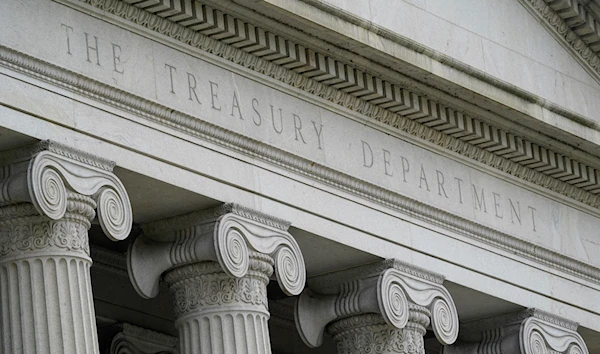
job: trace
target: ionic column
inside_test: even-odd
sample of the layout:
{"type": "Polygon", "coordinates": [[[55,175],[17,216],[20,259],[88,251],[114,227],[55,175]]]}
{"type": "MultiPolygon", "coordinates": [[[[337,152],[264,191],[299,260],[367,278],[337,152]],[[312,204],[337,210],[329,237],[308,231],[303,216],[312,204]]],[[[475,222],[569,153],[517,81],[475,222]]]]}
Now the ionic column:
{"type": "Polygon", "coordinates": [[[523,311],[466,323],[461,326],[461,338],[455,345],[443,347],[442,354],[485,354],[489,353],[502,354],[545,354],[549,353],[564,354],[589,354],[587,346],[577,331],[578,324],[563,318],[532,308],[523,311]]]}
{"type": "Polygon", "coordinates": [[[159,289],[159,281],[162,276],[173,297],[181,354],[271,354],[269,333],[267,323],[269,317],[266,285],[274,271],[281,289],[289,295],[297,295],[303,290],[306,277],[304,261],[298,245],[287,231],[290,223],[232,204],[226,204],[220,207],[188,214],[148,224],[143,227],[144,234],[135,240],[128,254],[128,266],[131,281],[140,295],[146,298],[157,296],[159,289]]]}
{"type": "Polygon", "coordinates": [[[113,338],[107,354],[178,354],[177,347],[177,338],[172,337],[165,334],[153,331],[125,323],[116,325],[112,327],[119,332],[113,338]]]}
{"type": "Polygon", "coordinates": [[[0,275],[0,348],[2,353],[23,354],[66,353],[99,354],[90,274],[91,260],[89,255],[88,232],[97,208],[99,221],[106,235],[115,240],[121,240],[128,236],[132,222],[131,207],[124,187],[112,172],[113,164],[76,150],[50,142],[43,142],[30,146],[0,153],[0,275]]]}
{"type": "Polygon", "coordinates": [[[458,318],[456,309],[450,294],[442,285],[443,277],[395,260],[387,260],[380,262],[309,279],[307,288],[297,300],[295,312],[296,326],[304,342],[310,347],[321,346],[325,330],[337,341],[338,354],[376,353],[380,354],[403,353],[416,353],[425,354],[423,337],[430,324],[438,340],[443,344],[452,344],[458,336],[458,318]]]}

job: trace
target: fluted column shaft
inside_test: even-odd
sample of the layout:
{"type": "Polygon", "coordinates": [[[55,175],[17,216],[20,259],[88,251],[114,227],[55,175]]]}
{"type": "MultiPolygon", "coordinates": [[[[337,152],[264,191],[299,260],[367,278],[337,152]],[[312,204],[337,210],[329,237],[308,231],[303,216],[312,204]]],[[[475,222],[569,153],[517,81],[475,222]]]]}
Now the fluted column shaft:
{"type": "Polygon", "coordinates": [[[134,287],[141,296],[151,298],[159,294],[159,281],[162,277],[169,286],[174,302],[182,354],[271,354],[267,322],[269,317],[266,287],[272,274],[276,273],[277,282],[282,291],[291,296],[299,294],[304,287],[306,276],[304,261],[299,246],[287,230],[291,223],[236,204],[225,204],[220,206],[153,222],[143,226],[144,233],[131,244],[128,254],[128,268],[131,281],[134,287]]]}
{"type": "Polygon", "coordinates": [[[0,348],[3,353],[20,354],[63,354],[67,353],[88,354],[99,354],[90,276],[91,260],[89,256],[88,231],[91,221],[94,217],[96,204],[92,198],[69,192],[67,199],[67,211],[61,219],[53,220],[39,214],[31,203],[14,204],[0,208],[0,291],[1,321],[0,348]]]}
{"type": "Polygon", "coordinates": [[[388,324],[380,314],[365,314],[348,317],[334,322],[327,327],[327,331],[337,343],[337,354],[425,354],[423,337],[430,322],[431,313],[427,308],[415,305],[409,305],[409,320],[405,327],[400,329],[388,324]]]}
{"type": "Polygon", "coordinates": [[[174,306],[177,318],[175,324],[179,332],[181,354],[266,354],[271,353],[270,341],[267,321],[269,317],[266,286],[273,271],[274,262],[271,257],[254,252],[250,252],[249,270],[245,276],[238,278],[226,274],[217,262],[200,262],[175,268],[167,272],[164,277],[174,300],[174,306]]]}
{"type": "Polygon", "coordinates": [[[81,151],[50,141],[44,141],[0,153],[0,352],[10,354],[95,354],[99,353],[90,277],[91,260],[89,254],[88,232],[97,210],[99,223],[106,236],[115,241],[125,239],[131,230],[132,218],[131,206],[124,186],[112,172],[114,163],[81,151]]]}

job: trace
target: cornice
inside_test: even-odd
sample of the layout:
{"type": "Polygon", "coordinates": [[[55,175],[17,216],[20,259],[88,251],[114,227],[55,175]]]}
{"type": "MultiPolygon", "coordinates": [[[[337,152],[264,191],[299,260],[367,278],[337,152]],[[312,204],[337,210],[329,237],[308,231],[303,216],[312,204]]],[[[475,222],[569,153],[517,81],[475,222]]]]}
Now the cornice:
{"type": "MultiPolygon", "coordinates": [[[[596,170],[562,156],[552,161],[548,161],[549,151],[522,139],[489,127],[448,107],[442,106],[397,86],[393,89],[384,89],[384,94],[392,94],[390,101],[372,94],[371,102],[379,97],[378,106],[335,88],[336,84],[326,85],[327,81],[317,82],[314,75],[310,78],[290,69],[275,63],[181,26],[143,10],[116,0],[90,0],[106,17],[109,13],[180,41],[195,48],[215,55],[328,100],[424,140],[596,208],[600,208],[600,198],[589,191],[595,192],[596,170]],[[569,172],[558,169],[558,165],[544,173],[555,173],[554,177],[538,172],[562,160],[562,167],[569,167],[569,172]],[[393,106],[402,112],[398,114],[381,107],[386,104],[393,106]],[[503,139],[507,145],[494,145],[489,138],[503,139]],[[581,188],[568,184],[564,180],[578,184],[581,188]],[[545,159],[548,164],[544,165],[537,157],[545,159]],[[582,181],[583,171],[588,174],[582,181]],[[484,139],[478,132],[489,137],[484,139]],[[486,149],[480,147],[487,142],[486,149]]],[[[337,171],[322,165],[206,122],[178,111],[0,45],[0,65],[155,122],[284,168],[431,224],[523,257],[600,284],[600,269],[463,218],[337,171]]],[[[95,10],[82,0],[60,0],[95,10]]],[[[393,87],[382,83],[379,87],[393,87]]]]}
{"type": "Polygon", "coordinates": [[[585,69],[596,81],[600,82],[600,58],[598,55],[600,52],[600,24],[585,7],[576,1],[560,0],[519,0],[531,13],[539,19],[562,44],[566,47],[585,69]]]}
{"type": "Polygon", "coordinates": [[[600,171],[576,160],[490,125],[475,117],[470,116],[392,83],[382,80],[337,59],[311,50],[246,22],[234,19],[225,20],[231,16],[195,1],[190,8],[172,9],[154,14],[138,7],[145,3],[130,5],[122,3],[118,0],[61,0],[66,2],[86,3],[193,47],[228,60],[362,114],[374,120],[447,149],[596,208],[600,206],[600,171]],[[190,18],[174,23],[169,18],[185,15],[190,18]],[[246,28],[255,29],[251,33],[246,28]]]}

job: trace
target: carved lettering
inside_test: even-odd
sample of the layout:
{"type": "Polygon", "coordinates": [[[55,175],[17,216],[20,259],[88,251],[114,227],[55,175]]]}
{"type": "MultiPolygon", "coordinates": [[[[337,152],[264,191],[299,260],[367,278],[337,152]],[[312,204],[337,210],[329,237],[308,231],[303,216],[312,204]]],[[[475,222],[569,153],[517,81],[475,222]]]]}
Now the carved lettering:
{"type": "Polygon", "coordinates": [[[532,224],[532,231],[536,231],[535,214],[535,213],[537,210],[537,209],[531,206],[528,206],[528,208],[531,212],[532,224]]]}
{"type": "Polygon", "coordinates": [[[373,166],[373,154],[372,150],[370,146],[367,142],[363,141],[360,142],[362,142],[363,158],[364,164],[362,165],[369,168],[373,166]],[[369,161],[367,164],[367,156],[366,149],[368,149],[369,153],[369,157],[368,161],[369,161]]]}
{"type": "Polygon", "coordinates": [[[449,198],[444,188],[444,176],[442,172],[438,170],[436,170],[437,175],[438,189],[438,195],[442,196],[442,192],[447,199],[449,198]]]}
{"type": "Polygon", "coordinates": [[[112,47],[113,59],[113,67],[115,72],[122,74],[124,73],[124,69],[121,66],[121,54],[122,50],[120,46],[114,43],[111,43],[112,47]]]}
{"type": "Polygon", "coordinates": [[[299,116],[295,114],[293,114],[294,124],[295,140],[298,141],[298,137],[299,135],[301,139],[304,144],[306,144],[306,142],[303,137],[302,134],[301,130],[302,128],[302,122],[299,116]]]}
{"type": "Polygon", "coordinates": [[[258,109],[259,109],[259,103],[257,99],[253,97],[252,101],[252,105],[253,109],[256,114],[257,115],[253,116],[253,121],[255,125],[260,126],[262,122],[262,118],[258,109]],[[256,119],[257,117],[258,119],[258,120],[256,119]]]}
{"type": "Polygon", "coordinates": [[[98,37],[94,36],[94,41],[95,45],[94,46],[90,46],[89,41],[89,37],[88,33],[84,33],[85,35],[86,45],[87,61],[91,63],[90,56],[90,50],[94,51],[96,55],[96,63],[99,67],[100,65],[99,53],[98,46],[98,37]]]}
{"type": "MultiPolygon", "coordinates": [[[[506,220],[507,225],[527,226],[521,216],[521,203],[513,198],[503,197],[503,193],[491,191],[485,186],[470,183],[471,187],[462,188],[468,183],[464,177],[453,176],[441,168],[435,168],[436,175],[434,184],[437,184],[437,193],[433,194],[437,198],[441,198],[447,205],[448,211],[460,205],[468,205],[474,210],[490,216],[497,220],[506,220]],[[471,188],[471,198],[465,195],[471,188]],[[510,214],[510,225],[508,221],[507,214],[510,214]],[[490,211],[488,211],[488,201],[490,205],[490,211]]],[[[384,176],[400,178],[394,174],[394,151],[386,148],[377,146],[372,142],[361,140],[363,167],[372,168],[376,163],[379,155],[375,154],[376,149],[381,149],[383,166],[379,170],[384,176]]],[[[409,184],[409,188],[426,192],[431,192],[430,179],[432,174],[425,163],[421,163],[419,169],[412,172],[410,167],[411,163],[410,157],[399,156],[402,167],[402,181],[409,184]]],[[[537,219],[538,215],[536,207],[528,206],[531,219],[531,230],[537,233],[537,219]]],[[[400,190],[404,188],[399,186],[400,190]]]]}
{"type": "Polygon", "coordinates": [[[457,177],[453,178],[457,181],[458,191],[459,200],[460,204],[463,204],[462,193],[462,186],[463,180],[457,177]]]}
{"type": "MultiPolygon", "coordinates": [[[[263,117],[268,117],[269,113],[261,110],[264,100],[259,97],[253,97],[246,105],[243,99],[243,93],[236,86],[231,92],[231,97],[224,97],[221,83],[209,79],[190,71],[185,71],[185,76],[179,74],[180,68],[165,62],[165,70],[167,71],[169,84],[165,86],[165,90],[176,96],[177,88],[187,84],[187,101],[194,101],[200,105],[208,99],[213,110],[229,117],[239,118],[240,121],[244,121],[246,117],[251,116],[255,127],[262,127],[263,117]],[[203,85],[207,90],[202,90],[203,85]],[[206,97],[202,97],[204,93],[206,97]]],[[[278,134],[283,136],[284,129],[289,129],[290,133],[293,127],[294,141],[299,144],[310,145],[316,150],[323,150],[325,145],[324,138],[324,126],[311,119],[312,129],[306,126],[302,115],[292,111],[287,111],[285,107],[280,107],[274,103],[267,103],[270,109],[272,128],[278,134]]],[[[120,69],[118,60],[116,68],[120,69]]]]}
{"type": "MultiPolygon", "coordinates": [[[[187,73],[188,82],[188,86],[189,100],[191,101],[195,100],[192,98],[192,94],[198,104],[202,104],[201,103],[197,95],[196,90],[197,83],[196,79],[194,75],[190,73],[187,73]]],[[[172,78],[171,80],[171,86],[172,84],[172,78]]],[[[173,93],[173,89],[172,87],[172,91],[173,93]]]]}
{"type": "Polygon", "coordinates": [[[393,176],[393,172],[389,171],[391,170],[390,161],[390,153],[388,150],[382,149],[383,151],[384,166],[384,170],[385,174],[389,176],[393,176]]]}
{"type": "Polygon", "coordinates": [[[73,27],[66,25],[61,23],[61,27],[65,29],[66,38],[67,50],[67,54],[72,55],[71,51],[70,40],[69,30],[70,30],[72,34],[73,30],[73,27]]]}
{"type": "Polygon", "coordinates": [[[283,115],[282,110],[280,107],[279,110],[280,124],[279,122],[280,127],[278,130],[275,123],[274,105],[270,105],[271,110],[271,114],[273,129],[274,129],[276,133],[281,134],[283,131],[283,115]]]}
{"type": "Polygon", "coordinates": [[[210,85],[211,97],[211,105],[212,109],[214,109],[218,111],[221,111],[221,107],[216,105],[217,104],[216,100],[218,99],[218,91],[217,93],[218,88],[218,84],[212,81],[209,81],[210,85]]]}
{"type": "Polygon", "coordinates": [[[406,174],[410,171],[410,166],[408,161],[405,157],[401,156],[403,173],[403,182],[407,182],[406,178],[406,174]]]}
{"type": "Polygon", "coordinates": [[[481,198],[478,193],[475,185],[472,185],[473,195],[473,204],[475,209],[480,211],[483,210],[487,214],[487,210],[485,202],[485,192],[484,188],[481,188],[481,198]]]}
{"type": "MultiPolygon", "coordinates": [[[[122,59],[123,49],[121,45],[117,43],[108,41],[104,41],[94,34],[83,31],[79,32],[73,27],[61,22],[61,27],[64,31],[66,42],[66,54],[78,58],[85,59],[86,62],[102,67],[101,63],[108,61],[112,61],[112,72],[115,72],[119,74],[124,74],[125,70],[122,59]],[[74,41],[78,35],[85,39],[85,55],[78,56],[79,53],[83,53],[83,51],[77,52],[78,47],[71,45],[74,43],[78,43],[78,41],[74,41]]],[[[107,70],[111,66],[106,66],[107,70]]]]}
{"type": "Polygon", "coordinates": [[[419,188],[423,189],[422,188],[422,183],[425,182],[426,190],[429,191],[430,191],[427,180],[425,172],[423,165],[421,165],[421,173],[420,177],[419,188]]]}
{"type": "Polygon", "coordinates": [[[510,198],[508,198],[511,210],[511,221],[514,225],[515,224],[514,219],[515,217],[517,220],[519,225],[522,225],[521,220],[521,213],[520,204],[521,203],[517,202],[517,208],[515,208],[515,206],[513,202],[510,198]]]}
{"type": "Polygon", "coordinates": [[[323,150],[322,148],[322,144],[323,140],[322,135],[323,126],[324,125],[320,124],[318,129],[315,121],[311,121],[313,125],[315,131],[316,137],[317,135],[318,148],[319,150],[323,150]]]}
{"type": "Polygon", "coordinates": [[[165,64],[165,69],[166,67],[169,71],[170,79],[170,88],[171,88],[170,92],[173,94],[175,94],[174,88],[173,73],[176,72],[176,68],[175,67],[168,64],[165,64]]]}
{"type": "Polygon", "coordinates": [[[243,120],[243,118],[239,103],[239,102],[236,91],[234,91],[232,101],[232,106],[230,115],[235,118],[234,111],[236,108],[240,119],[243,120]]]}
{"type": "Polygon", "coordinates": [[[503,215],[502,215],[499,213],[500,203],[499,201],[500,195],[494,192],[492,192],[493,196],[495,213],[495,216],[500,219],[503,219],[503,215]]]}

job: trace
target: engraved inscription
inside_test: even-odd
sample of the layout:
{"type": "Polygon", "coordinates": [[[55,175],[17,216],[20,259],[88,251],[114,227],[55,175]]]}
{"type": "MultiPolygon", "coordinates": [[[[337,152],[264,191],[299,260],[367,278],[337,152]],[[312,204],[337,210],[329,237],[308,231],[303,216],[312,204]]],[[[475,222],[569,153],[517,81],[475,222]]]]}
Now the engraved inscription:
{"type": "Polygon", "coordinates": [[[100,67],[105,66],[110,67],[115,73],[124,74],[123,64],[121,60],[122,53],[122,49],[121,45],[110,41],[99,38],[97,35],[83,31],[78,31],[73,27],[67,24],[61,23],[61,27],[64,37],[64,49],[67,55],[80,57],[86,62],[100,67]]]}
{"type": "Polygon", "coordinates": [[[470,207],[474,213],[480,213],[489,215],[496,219],[496,222],[507,223],[525,228],[532,232],[537,232],[538,218],[537,208],[524,201],[517,199],[513,196],[505,196],[501,192],[494,190],[494,186],[480,185],[476,182],[466,183],[466,177],[452,175],[452,173],[437,166],[430,166],[415,160],[411,155],[404,156],[389,148],[375,147],[374,143],[361,140],[362,153],[361,160],[363,168],[376,171],[389,178],[393,178],[395,183],[401,183],[400,189],[408,187],[436,197],[451,202],[451,206],[455,208],[470,207]],[[382,153],[376,154],[377,149],[382,153]]]}
{"type": "Polygon", "coordinates": [[[303,115],[302,112],[286,107],[268,97],[255,96],[250,92],[239,91],[239,88],[226,89],[218,78],[186,71],[170,63],[165,63],[164,68],[167,79],[165,86],[170,94],[175,98],[182,98],[195,104],[195,113],[202,114],[206,108],[224,117],[244,121],[248,120],[257,127],[264,129],[278,136],[287,136],[297,144],[308,145],[317,150],[324,150],[324,125],[303,115]]]}
{"type": "Polygon", "coordinates": [[[530,190],[520,188],[518,184],[470,167],[464,163],[410,143],[405,139],[387,135],[356,117],[324,106],[292,91],[262,82],[254,77],[199,57],[172,50],[155,43],[140,45],[134,37],[118,32],[96,31],[93,26],[63,22],[58,22],[57,36],[61,40],[57,52],[78,70],[91,76],[199,119],[290,152],[296,155],[375,184],[386,189],[471,220],[541,244],[550,243],[554,231],[564,228],[560,220],[556,223],[545,222],[555,215],[567,215],[556,210],[564,207],[556,203],[550,204],[530,190]],[[560,224],[551,231],[550,225],[560,224]],[[115,80],[116,76],[122,76],[124,80],[115,80]]]}

